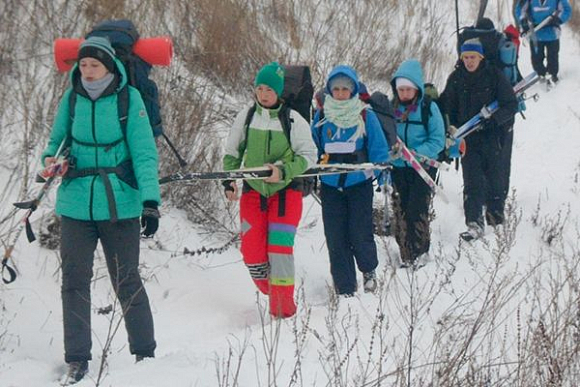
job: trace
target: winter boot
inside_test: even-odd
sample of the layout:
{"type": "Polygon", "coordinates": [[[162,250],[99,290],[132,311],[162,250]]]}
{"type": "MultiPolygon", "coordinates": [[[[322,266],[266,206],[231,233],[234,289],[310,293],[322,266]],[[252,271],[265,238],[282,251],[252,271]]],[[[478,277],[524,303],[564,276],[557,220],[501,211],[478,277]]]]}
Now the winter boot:
{"type": "Polygon", "coordinates": [[[146,354],[136,354],[135,357],[135,363],[139,363],[140,362],[147,358],[154,358],[154,354],[150,353],[146,354]]]}
{"type": "Polygon", "coordinates": [[[88,372],[88,361],[79,361],[77,362],[72,362],[68,363],[68,370],[63,382],[62,385],[66,386],[75,384],[82,380],[88,372]]]}
{"type": "Polygon", "coordinates": [[[551,77],[551,81],[553,84],[557,84],[559,81],[559,79],[557,75],[552,75],[551,77]]]}
{"type": "Polygon", "coordinates": [[[420,255],[414,260],[413,265],[413,270],[417,270],[425,266],[431,259],[431,258],[428,252],[427,252],[420,255]]]}
{"type": "Polygon", "coordinates": [[[363,273],[363,284],[364,292],[367,293],[373,293],[376,291],[377,287],[377,282],[375,270],[371,270],[373,271],[363,273]]]}
{"type": "Polygon", "coordinates": [[[484,235],[484,230],[482,226],[475,222],[469,222],[467,225],[468,228],[467,231],[461,233],[460,236],[463,240],[467,241],[471,241],[476,240],[480,238],[484,235]]]}
{"type": "Polygon", "coordinates": [[[294,290],[294,286],[289,286],[271,285],[270,290],[269,302],[270,310],[270,314],[275,318],[287,318],[292,317],[296,313],[297,307],[294,300],[293,296],[294,290]]]}

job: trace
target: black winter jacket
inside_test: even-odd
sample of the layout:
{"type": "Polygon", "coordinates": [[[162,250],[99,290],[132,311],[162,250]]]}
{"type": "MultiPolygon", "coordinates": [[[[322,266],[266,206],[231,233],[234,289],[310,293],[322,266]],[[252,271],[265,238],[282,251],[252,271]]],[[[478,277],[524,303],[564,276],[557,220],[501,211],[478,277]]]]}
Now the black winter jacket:
{"type": "Polygon", "coordinates": [[[461,62],[448,78],[446,86],[440,98],[440,105],[449,117],[451,125],[459,127],[478,113],[483,107],[496,100],[499,102],[499,109],[490,118],[483,129],[467,137],[468,143],[470,138],[493,136],[503,137],[507,131],[514,125],[514,117],[517,112],[518,103],[510,83],[500,70],[483,60],[476,72],[470,73],[461,62]]]}

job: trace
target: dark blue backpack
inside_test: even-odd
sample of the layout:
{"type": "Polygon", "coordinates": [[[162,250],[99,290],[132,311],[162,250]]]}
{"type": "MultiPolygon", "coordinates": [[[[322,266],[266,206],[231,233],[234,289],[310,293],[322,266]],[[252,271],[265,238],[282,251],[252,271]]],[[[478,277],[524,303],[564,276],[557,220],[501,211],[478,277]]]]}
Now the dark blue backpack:
{"type": "MultiPolygon", "coordinates": [[[[163,136],[165,140],[177,158],[181,167],[187,166],[187,162],[182,158],[163,130],[160,108],[158,87],[154,81],[149,77],[152,66],[134,53],[133,48],[140,36],[134,24],[129,20],[107,20],[98,24],[87,34],[86,38],[93,36],[104,37],[108,39],[115,50],[117,58],[123,63],[128,79],[128,84],[136,88],[140,93],[144,103],[153,132],[154,137],[163,136]]],[[[120,90],[118,94],[118,114],[124,137],[126,134],[126,129],[129,104],[129,94],[126,87],[120,90]]],[[[71,119],[74,119],[74,108],[76,101],[76,93],[71,93],[69,102],[71,115],[71,119]]]]}
{"type": "MultiPolygon", "coordinates": [[[[155,137],[163,134],[163,130],[160,109],[158,88],[155,82],[149,78],[150,73],[152,66],[133,53],[133,47],[139,38],[139,34],[136,28],[132,22],[128,20],[107,20],[96,25],[86,36],[86,38],[96,36],[108,38],[116,52],[116,56],[124,65],[128,78],[128,84],[136,88],[140,93],[144,102],[151,126],[155,137]]],[[[127,109],[129,104],[125,100],[118,103],[125,105],[124,109],[127,109]]],[[[126,116],[126,112],[119,109],[120,117],[126,116]]],[[[118,99],[124,99],[124,97],[118,99]]]]}

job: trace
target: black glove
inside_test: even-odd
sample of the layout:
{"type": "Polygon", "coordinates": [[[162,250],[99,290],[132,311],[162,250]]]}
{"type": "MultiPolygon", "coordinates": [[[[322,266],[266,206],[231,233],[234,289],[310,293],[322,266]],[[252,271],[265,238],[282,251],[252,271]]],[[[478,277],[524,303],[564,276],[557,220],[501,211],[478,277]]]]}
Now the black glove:
{"type": "Polygon", "coordinates": [[[489,132],[495,131],[496,129],[496,125],[494,120],[493,117],[490,117],[486,119],[482,119],[480,129],[481,130],[489,132]]]}
{"type": "Polygon", "coordinates": [[[556,27],[558,27],[562,24],[562,20],[557,16],[555,15],[553,16],[552,16],[550,21],[548,25],[556,27]]]}
{"type": "Polygon", "coordinates": [[[521,31],[520,31],[522,35],[526,34],[530,29],[530,27],[529,23],[527,19],[522,19],[520,23],[521,31]]]}
{"type": "Polygon", "coordinates": [[[144,206],[141,218],[141,226],[145,229],[141,232],[145,237],[149,237],[154,235],[158,229],[159,223],[160,214],[158,210],[158,203],[154,201],[146,201],[142,204],[144,206]]]}

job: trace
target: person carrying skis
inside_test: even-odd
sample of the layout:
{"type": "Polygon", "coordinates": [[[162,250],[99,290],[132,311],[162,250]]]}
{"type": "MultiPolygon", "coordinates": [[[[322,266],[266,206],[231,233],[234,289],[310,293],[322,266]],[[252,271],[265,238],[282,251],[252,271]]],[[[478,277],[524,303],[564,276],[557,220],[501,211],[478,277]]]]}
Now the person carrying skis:
{"type": "Polygon", "coordinates": [[[515,14],[521,28],[522,34],[530,34],[531,38],[531,58],[533,69],[536,71],[543,81],[549,81],[556,84],[559,80],[558,76],[559,68],[559,57],[561,25],[565,23],[570,19],[572,10],[568,0],[519,0],[516,5],[515,14]],[[533,29],[549,17],[549,19],[546,25],[534,33],[533,29]],[[551,76],[550,80],[545,79],[548,72],[551,76]],[[544,64],[545,59],[547,59],[547,68],[544,64]]]}
{"type": "Polygon", "coordinates": [[[284,68],[274,61],[262,67],[255,77],[255,111],[246,128],[247,116],[254,107],[243,108],[235,119],[227,139],[223,161],[224,171],[247,167],[267,166],[273,174],[264,180],[244,180],[241,198],[236,183],[230,180],[224,182],[225,194],[228,200],[233,201],[240,199],[241,236],[241,252],[252,279],[260,292],[269,296],[270,314],[277,318],[292,317],[296,311],[294,292],[295,281],[293,248],[296,231],[302,214],[302,193],[292,179],[304,172],[316,162],[316,150],[309,131],[309,123],[297,112],[289,109],[280,98],[284,87],[284,68]],[[281,119],[289,114],[290,132],[286,135],[281,119]]]}
{"type": "Polygon", "coordinates": [[[464,184],[463,194],[465,218],[468,230],[459,235],[465,240],[473,240],[483,236],[485,223],[482,212],[485,206],[485,221],[493,227],[504,223],[504,208],[509,186],[509,167],[510,161],[508,156],[511,152],[506,145],[509,141],[518,104],[512,88],[507,79],[500,70],[485,61],[483,48],[478,38],[466,40],[460,48],[461,58],[455,69],[448,78],[445,89],[440,97],[440,105],[449,117],[451,126],[458,127],[480,112],[483,118],[481,129],[465,137],[466,152],[461,161],[464,184]],[[490,114],[487,105],[497,100],[500,108],[494,113],[490,114]]]}
{"type": "MultiPolygon", "coordinates": [[[[372,212],[373,190],[372,183],[374,174],[371,170],[345,174],[321,176],[321,199],[324,228],[330,260],[330,268],[336,293],[345,296],[353,296],[357,289],[355,262],[363,275],[364,292],[374,292],[377,287],[375,270],[378,264],[376,246],[373,235],[372,212]]],[[[348,66],[340,65],[331,70],[326,83],[326,93],[322,109],[316,111],[311,127],[313,137],[318,149],[318,156],[323,162],[339,163],[385,162],[389,160],[388,145],[377,117],[358,96],[359,84],[355,70],[348,66]]]]}
{"type": "Polygon", "coordinates": [[[116,57],[108,38],[90,37],[80,45],[77,63],[71,72],[71,86],[62,98],[53,126],[48,145],[42,155],[43,165],[48,166],[55,162],[54,155],[62,141],[70,142],[70,159],[75,163],[64,169],[63,181],[58,190],[56,202],[56,214],[62,216],[60,252],[62,263],[62,289],[65,358],[68,368],[64,383],[73,384],[81,380],[88,371],[88,362],[91,358],[91,310],[90,291],[94,253],[100,239],[113,288],[120,301],[127,331],[130,351],[139,361],[146,357],[153,357],[156,346],[151,309],[139,272],[140,217],[144,236],[152,236],[158,227],[160,195],[157,175],[158,159],[156,147],[143,101],[137,89],[127,85],[128,79],[123,65],[116,57]],[[130,97],[125,134],[117,111],[118,92],[126,86],[130,97]],[[74,107],[70,107],[71,93],[77,93],[74,107]],[[71,117],[71,108],[75,108],[74,121],[71,117]]]}
{"type": "MultiPolygon", "coordinates": [[[[392,78],[391,83],[394,96],[393,104],[397,121],[397,135],[410,150],[432,159],[437,159],[439,152],[443,150],[445,145],[445,128],[443,118],[436,103],[429,103],[428,126],[424,126],[421,109],[426,108],[422,102],[424,97],[424,86],[423,73],[420,63],[416,60],[407,60],[402,63],[392,78]]],[[[395,221],[395,237],[400,249],[401,261],[401,267],[417,267],[428,260],[428,253],[430,246],[430,226],[429,211],[432,200],[432,193],[430,188],[411,166],[405,161],[397,158],[393,163],[393,169],[391,173],[394,188],[393,197],[395,221]]],[[[437,172],[435,168],[426,167],[427,173],[434,179],[437,172]]]]}

